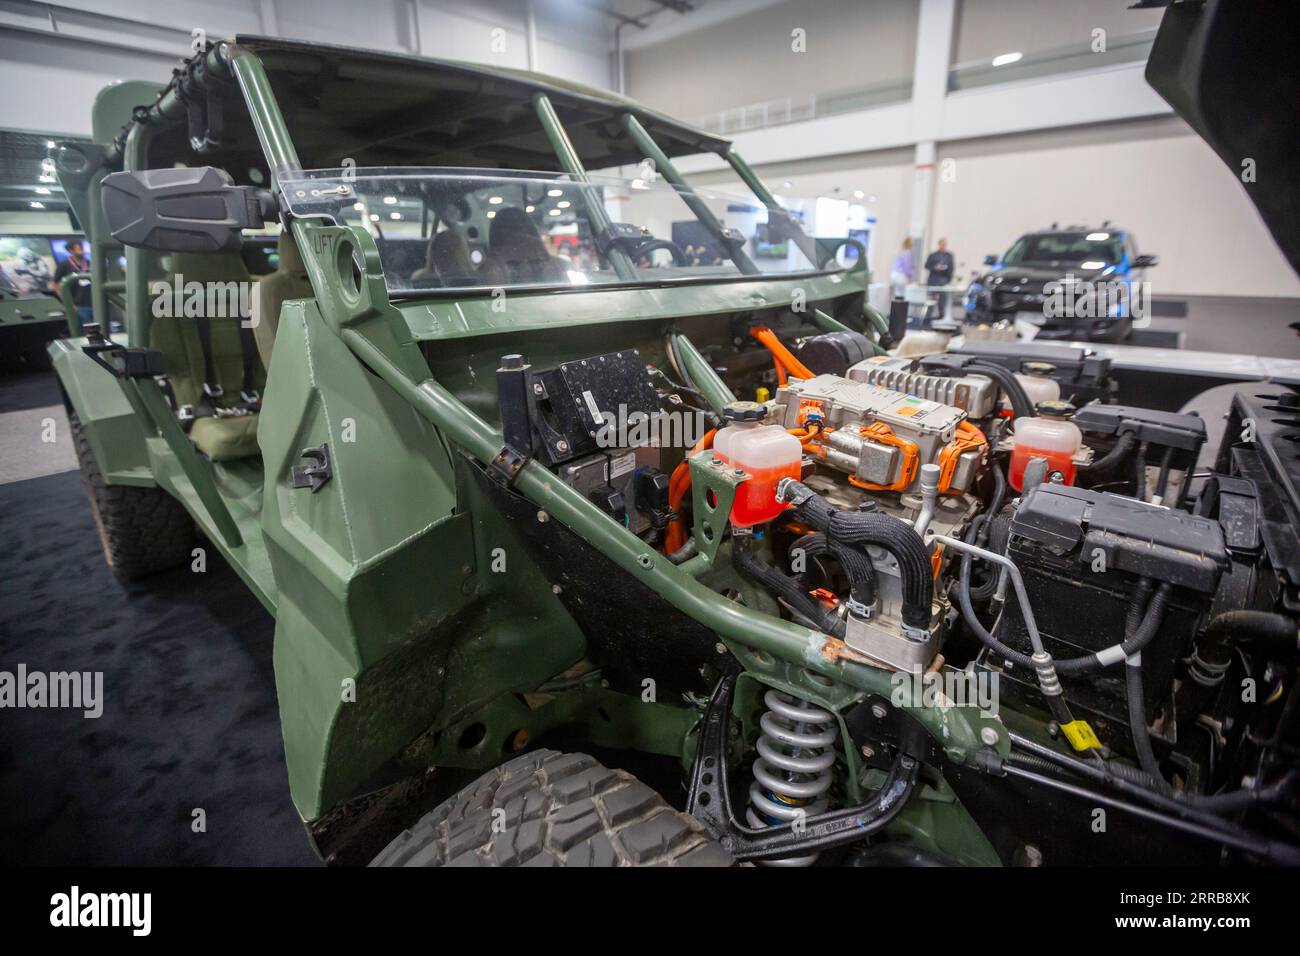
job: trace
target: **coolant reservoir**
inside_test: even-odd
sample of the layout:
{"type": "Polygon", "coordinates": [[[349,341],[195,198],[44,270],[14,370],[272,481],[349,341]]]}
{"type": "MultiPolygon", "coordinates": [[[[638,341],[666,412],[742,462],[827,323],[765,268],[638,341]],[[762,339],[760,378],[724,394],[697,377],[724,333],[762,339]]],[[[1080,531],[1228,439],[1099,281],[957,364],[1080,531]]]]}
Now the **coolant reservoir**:
{"type": "Polygon", "coordinates": [[[1056,367],[1047,362],[1027,362],[1022,365],[1022,370],[1014,376],[1022,385],[1032,405],[1036,406],[1043,402],[1054,402],[1060,399],[1060,385],[1051,375],[1056,367]]]}
{"type": "Polygon", "coordinates": [[[1075,476],[1074,458],[1082,442],[1082,436],[1078,427],[1068,420],[1075,412],[1074,406],[1065,401],[1045,401],[1037,405],[1037,417],[1017,419],[1015,423],[1014,444],[1011,456],[1009,481],[1016,490],[1021,490],[1025,470],[1031,458],[1041,457],[1047,460],[1047,473],[1060,472],[1065,484],[1073,484],[1075,476]]]}
{"type": "Polygon", "coordinates": [[[724,407],[724,415],[730,423],[716,433],[714,440],[714,453],[735,468],[747,472],[751,477],[738,487],[730,518],[734,527],[747,527],[770,521],[779,515],[784,506],[776,500],[776,486],[783,477],[800,478],[802,447],[800,440],[779,425],[764,424],[767,406],[751,402],[737,402],[724,407]]]}

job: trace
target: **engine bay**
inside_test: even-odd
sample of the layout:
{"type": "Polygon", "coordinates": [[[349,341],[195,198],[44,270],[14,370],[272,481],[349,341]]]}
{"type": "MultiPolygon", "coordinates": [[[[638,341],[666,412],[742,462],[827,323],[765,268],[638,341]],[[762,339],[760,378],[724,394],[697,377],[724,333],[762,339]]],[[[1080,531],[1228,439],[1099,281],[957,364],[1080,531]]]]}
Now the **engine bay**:
{"type": "MultiPolygon", "coordinates": [[[[1172,839],[1199,824],[1213,833],[1192,858],[1296,860],[1295,711],[1290,687],[1297,654],[1295,542],[1266,520],[1295,489],[1266,468],[1267,450],[1251,432],[1250,401],[1296,408],[1296,394],[1237,398],[1221,448],[1207,452],[1207,424],[1197,414],[1116,404],[1111,369],[1085,349],[1056,348],[1057,366],[1012,343],[906,357],[879,353],[858,333],[781,334],[757,323],[733,328],[730,343],[699,351],[685,335],[536,368],[520,354],[503,357],[496,374],[505,445],[487,474],[503,492],[522,462],[542,458],[562,481],[699,583],[739,604],[826,635],[823,653],[913,685],[941,710],[959,692],[1005,723],[1009,747],[984,726],[985,752],[967,757],[982,773],[961,773],[929,746],[905,747],[908,721],[888,732],[894,711],[859,695],[838,709],[751,670],[744,655],[718,662],[709,632],[678,614],[630,614],[628,604],[652,599],[621,587],[591,549],[569,553],[562,600],[588,632],[592,658],[610,687],[635,692],[643,674],[666,675],[670,690],[696,700],[713,693],[696,746],[706,753],[711,715],[720,706],[742,726],[741,741],[719,741],[717,755],[733,769],[710,814],[696,756],[691,809],[744,860],[804,864],[881,853],[823,833],[799,846],[755,835],[841,816],[900,776],[899,760],[917,756],[920,778],[937,770],[1006,862],[1043,849],[1005,818],[990,826],[976,810],[999,785],[1018,794],[1094,786],[1165,818],[1172,839]],[[744,823],[731,810],[728,788],[744,795],[744,823]]],[[[1053,846],[1057,861],[1078,861],[1076,847],[1053,846]]],[[[942,837],[925,852],[945,861],[942,837]]]]}

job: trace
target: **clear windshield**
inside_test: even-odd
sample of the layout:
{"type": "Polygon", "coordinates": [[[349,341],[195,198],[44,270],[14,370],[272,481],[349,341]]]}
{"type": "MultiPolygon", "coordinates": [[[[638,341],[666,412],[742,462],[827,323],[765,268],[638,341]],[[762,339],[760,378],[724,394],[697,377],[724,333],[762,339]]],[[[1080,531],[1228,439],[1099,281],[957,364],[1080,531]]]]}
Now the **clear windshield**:
{"type": "Polygon", "coordinates": [[[280,182],[292,214],[300,217],[323,216],[366,227],[374,237],[382,259],[390,294],[443,289],[575,286],[624,282],[656,282],[737,276],[756,273],[787,274],[813,272],[814,245],[803,233],[796,216],[771,217],[759,201],[702,188],[694,194],[711,215],[696,216],[684,195],[664,181],[593,176],[588,183],[557,174],[421,168],[304,171],[280,182]]]}
{"type": "Polygon", "coordinates": [[[1017,240],[1003,258],[1006,265],[1033,263],[1058,264],[1084,264],[1093,263],[1092,268],[1118,263],[1124,253],[1121,236],[1107,232],[1078,233],[1054,233],[1026,235],[1017,240]]]}

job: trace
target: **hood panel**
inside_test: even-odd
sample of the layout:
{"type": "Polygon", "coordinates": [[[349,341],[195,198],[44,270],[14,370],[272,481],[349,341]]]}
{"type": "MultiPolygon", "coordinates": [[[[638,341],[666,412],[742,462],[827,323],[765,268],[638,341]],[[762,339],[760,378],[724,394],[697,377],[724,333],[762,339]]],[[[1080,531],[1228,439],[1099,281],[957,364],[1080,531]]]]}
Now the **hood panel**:
{"type": "Polygon", "coordinates": [[[1146,80],[1216,152],[1250,197],[1293,269],[1300,273],[1300,182],[1297,178],[1297,159],[1300,155],[1300,59],[1296,58],[1297,22],[1294,3],[1273,3],[1257,0],[1187,0],[1167,6],[1146,69],[1146,80]]]}

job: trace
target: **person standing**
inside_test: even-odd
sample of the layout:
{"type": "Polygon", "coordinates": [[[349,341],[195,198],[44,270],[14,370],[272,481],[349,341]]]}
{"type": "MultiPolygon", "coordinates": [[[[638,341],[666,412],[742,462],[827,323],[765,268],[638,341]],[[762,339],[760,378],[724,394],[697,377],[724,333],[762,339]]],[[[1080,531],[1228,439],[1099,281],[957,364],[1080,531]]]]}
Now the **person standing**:
{"type": "MultiPolygon", "coordinates": [[[[83,242],[74,238],[66,243],[67,256],[56,268],[54,279],[54,288],[56,295],[60,295],[59,291],[62,278],[73,273],[85,273],[89,271],[89,264],[85,256],[83,242]]],[[[80,324],[84,325],[93,322],[93,314],[90,281],[85,279],[75,281],[72,287],[72,303],[63,303],[64,308],[75,308],[80,324]]]]}
{"type": "Polygon", "coordinates": [[[910,236],[904,238],[900,251],[895,257],[891,266],[890,275],[892,294],[894,298],[901,298],[904,293],[905,287],[913,281],[914,269],[912,254],[912,240],[910,236]]]}
{"type": "MultiPolygon", "coordinates": [[[[927,281],[927,286],[932,288],[950,285],[953,277],[955,266],[954,257],[947,249],[946,238],[940,238],[937,242],[937,249],[928,256],[924,264],[928,272],[927,281]]],[[[946,313],[950,293],[945,291],[937,293],[938,310],[941,316],[946,313]]]]}

